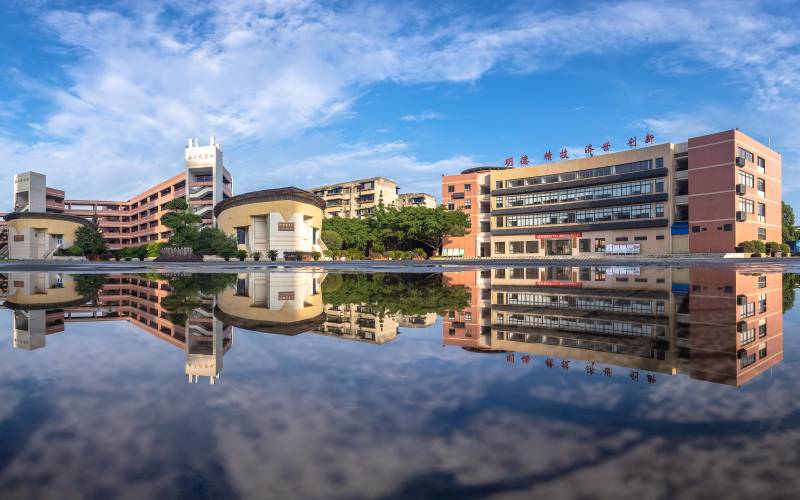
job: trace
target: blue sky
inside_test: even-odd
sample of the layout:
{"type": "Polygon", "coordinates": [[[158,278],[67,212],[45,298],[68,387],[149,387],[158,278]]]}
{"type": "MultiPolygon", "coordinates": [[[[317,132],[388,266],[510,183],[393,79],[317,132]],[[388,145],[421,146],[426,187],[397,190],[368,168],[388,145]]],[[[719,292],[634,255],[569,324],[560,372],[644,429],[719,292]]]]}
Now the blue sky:
{"type": "MultiPolygon", "coordinates": [[[[185,138],[197,136],[203,143],[212,134],[223,144],[226,165],[234,174],[236,191],[293,185],[306,187],[378,174],[396,179],[404,191],[440,192],[439,176],[478,164],[500,164],[504,157],[526,153],[537,162],[545,151],[567,147],[579,154],[588,142],[596,146],[608,139],[619,150],[629,136],[653,132],[657,141],[683,142],[690,136],[738,127],[783,153],[785,200],[800,204],[796,188],[800,155],[800,20],[797,2],[702,1],[514,2],[344,2],[227,0],[223,2],[161,1],[114,2],[6,1],[0,5],[0,184],[9,192],[13,173],[31,169],[48,174],[48,185],[65,189],[69,197],[126,198],[181,169],[185,138]]],[[[0,197],[0,210],[10,203],[0,197]]]]}

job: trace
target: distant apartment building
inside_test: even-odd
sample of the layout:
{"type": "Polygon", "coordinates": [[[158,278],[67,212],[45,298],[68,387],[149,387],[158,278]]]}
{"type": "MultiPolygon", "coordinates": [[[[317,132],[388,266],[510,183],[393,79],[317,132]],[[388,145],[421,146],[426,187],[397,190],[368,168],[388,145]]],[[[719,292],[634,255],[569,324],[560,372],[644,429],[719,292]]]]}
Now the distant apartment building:
{"type": "MultiPolygon", "coordinates": [[[[453,238],[445,242],[442,254],[455,256],[534,257],[549,255],[635,254],[664,255],[675,253],[731,253],[746,240],[781,241],[781,155],[736,129],[693,138],[681,144],[668,143],[611,153],[525,167],[488,171],[490,225],[485,224],[486,215],[478,213],[479,229],[462,238],[453,238]]],[[[474,201],[467,203],[469,193],[456,187],[472,181],[446,175],[443,179],[443,203],[449,208],[467,210],[474,219],[474,201]]]]}
{"type": "Polygon", "coordinates": [[[432,195],[425,193],[403,193],[398,195],[398,207],[403,207],[416,206],[430,208],[436,208],[437,204],[435,199],[432,195]]]}
{"type": "Polygon", "coordinates": [[[582,371],[599,376],[630,377],[645,383],[645,372],[670,375],[686,375],[694,379],[736,386],[741,386],[783,361],[783,309],[781,272],[747,273],[729,269],[665,269],[609,266],[583,267],[511,267],[473,272],[446,272],[445,283],[468,286],[473,300],[463,310],[449,312],[443,322],[443,344],[481,352],[506,353],[508,362],[530,363],[543,362],[553,369],[582,371]]]}
{"type": "Polygon", "coordinates": [[[322,186],[310,189],[315,194],[321,197],[326,202],[325,214],[329,217],[360,218],[367,216],[375,212],[381,202],[387,207],[397,205],[399,189],[395,181],[381,177],[357,180],[322,186]]]}
{"type": "Polygon", "coordinates": [[[178,197],[186,198],[193,212],[201,217],[203,225],[210,226],[214,224],[213,206],[233,195],[232,176],[224,166],[221,146],[212,137],[208,145],[200,146],[196,139],[190,139],[184,151],[185,170],[126,201],[117,201],[98,199],[67,199],[63,190],[46,187],[46,175],[34,172],[23,172],[14,177],[14,213],[8,215],[16,221],[10,222],[11,247],[20,247],[17,258],[45,258],[58,246],[68,246],[72,241],[65,241],[64,222],[76,224],[89,220],[96,222],[109,248],[113,250],[151,242],[166,241],[170,236],[169,229],[160,223],[166,204],[178,197]]]}
{"type": "Polygon", "coordinates": [[[449,210],[461,210],[468,214],[470,222],[470,231],[464,236],[446,238],[441,255],[453,257],[491,257],[491,201],[490,172],[497,170],[502,170],[508,167],[482,166],[464,170],[459,174],[442,176],[442,205],[449,210]]]}
{"type": "Polygon", "coordinates": [[[312,188],[310,191],[323,199],[325,203],[325,217],[363,218],[375,213],[380,203],[387,207],[393,206],[398,208],[409,206],[420,206],[433,208],[437,206],[435,198],[431,195],[426,193],[408,193],[400,194],[396,181],[380,177],[345,182],[312,188]]]}

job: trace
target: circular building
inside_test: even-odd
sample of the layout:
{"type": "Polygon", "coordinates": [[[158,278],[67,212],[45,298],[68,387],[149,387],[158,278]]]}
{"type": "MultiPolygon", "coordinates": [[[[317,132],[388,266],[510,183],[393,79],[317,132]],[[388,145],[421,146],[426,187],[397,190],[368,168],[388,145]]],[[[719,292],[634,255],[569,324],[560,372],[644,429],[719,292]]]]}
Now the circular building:
{"type": "Polygon", "coordinates": [[[217,227],[227,235],[236,237],[239,248],[245,250],[249,253],[258,252],[264,254],[270,250],[276,250],[279,257],[283,257],[285,252],[300,251],[304,252],[321,251],[325,248],[320,238],[325,202],[319,197],[310,192],[292,187],[251,192],[235,196],[219,202],[214,209],[217,227]]]}
{"type": "Polygon", "coordinates": [[[15,212],[4,215],[4,219],[8,222],[8,236],[9,258],[14,259],[45,259],[51,257],[56,250],[73,246],[77,229],[83,225],[91,226],[91,222],[81,217],[56,213],[15,212]]]}

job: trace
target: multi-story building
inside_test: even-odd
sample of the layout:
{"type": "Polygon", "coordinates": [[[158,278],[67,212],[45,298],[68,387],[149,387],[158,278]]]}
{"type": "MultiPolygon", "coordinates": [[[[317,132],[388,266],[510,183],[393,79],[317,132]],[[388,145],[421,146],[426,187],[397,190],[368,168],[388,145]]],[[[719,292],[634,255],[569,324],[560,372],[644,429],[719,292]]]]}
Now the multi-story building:
{"type": "Polygon", "coordinates": [[[492,173],[492,242],[494,255],[568,255],[602,253],[637,253],[648,254],[732,252],[744,240],[781,241],[781,222],[780,155],[736,130],[691,139],[682,145],[669,143],[605,155],[492,173]]]}
{"type": "Polygon", "coordinates": [[[330,305],[325,306],[325,316],[324,321],[317,330],[316,333],[344,339],[379,344],[387,343],[395,339],[399,332],[399,319],[392,315],[381,315],[370,306],[366,304],[345,304],[336,306],[330,305]]]}
{"type": "Polygon", "coordinates": [[[521,353],[523,362],[530,362],[530,356],[542,356],[549,364],[611,375],[621,368],[631,369],[630,377],[638,380],[640,370],[671,375],[684,374],[695,379],[740,386],[781,361],[783,357],[782,273],[744,273],[733,270],[690,269],[664,269],[629,267],[527,267],[497,268],[480,281],[464,273],[445,273],[445,281],[464,284],[472,289],[473,301],[465,310],[450,312],[443,324],[443,343],[472,350],[521,353]],[[488,327],[475,319],[476,304],[474,298],[482,290],[491,290],[489,303],[480,307],[489,313],[488,327]]]}
{"type": "Polygon", "coordinates": [[[443,345],[450,346],[458,346],[466,349],[480,351],[491,350],[491,269],[486,269],[478,271],[470,271],[448,272],[443,274],[443,281],[446,286],[464,286],[470,291],[470,301],[468,306],[458,311],[449,311],[443,318],[443,345]]]}
{"type": "Polygon", "coordinates": [[[324,199],[326,205],[325,215],[329,217],[360,218],[374,213],[381,201],[385,207],[396,206],[399,189],[395,181],[381,177],[357,180],[322,186],[310,189],[315,194],[324,199]]]}
{"type": "Polygon", "coordinates": [[[403,207],[416,206],[430,208],[436,208],[437,204],[435,199],[432,195],[425,193],[403,193],[398,195],[398,207],[403,207]]]}
{"type": "Polygon", "coordinates": [[[442,204],[449,210],[462,210],[468,214],[470,222],[470,231],[467,235],[447,238],[443,245],[442,255],[446,256],[471,258],[491,256],[491,233],[490,220],[491,216],[490,193],[490,172],[497,170],[504,170],[509,167],[482,166],[468,169],[463,171],[459,174],[442,176],[442,204]]]}
{"type": "Polygon", "coordinates": [[[221,145],[212,137],[207,145],[201,147],[196,139],[189,139],[184,153],[185,171],[165,180],[126,201],[64,199],[64,211],[68,214],[96,219],[109,248],[114,249],[151,242],[167,240],[170,236],[169,229],[160,223],[166,204],[179,196],[186,198],[194,212],[202,218],[204,226],[214,225],[213,207],[219,202],[233,195],[232,175],[224,166],[221,145]]]}
{"type": "Polygon", "coordinates": [[[184,153],[185,167],[184,171],[150,188],[126,201],[116,201],[97,199],[65,199],[64,191],[46,186],[46,176],[35,172],[27,172],[16,175],[14,181],[14,209],[16,213],[58,214],[96,221],[109,248],[113,250],[155,241],[164,241],[170,237],[169,229],[159,223],[166,204],[178,197],[185,197],[194,212],[202,218],[204,226],[214,225],[213,207],[219,202],[232,196],[232,176],[224,166],[221,146],[212,137],[208,145],[200,147],[196,139],[190,139],[184,153]]]}
{"type": "Polygon", "coordinates": [[[8,224],[4,218],[6,214],[0,211],[0,258],[8,257],[8,224]]]}
{"type": "MultiPolygon", "coordinates": [[[[736,129],[694,138],[679,144],[667,143],[635,149],[525,167],[490,171],[489,184],[491,200],[490,253],[486,243],[486,224],[463,238],[454,238],[445,243],[442,255],[533,257],[545,255],[638,254],[661,255],[676,253],[731,253],[746,240],[781,241],[781,155],[736,129]]],[[[459,176],[443,177],[443,203],[449,207],[476,210],[466,206],[467,192],[458,189],[459,176]]]]}

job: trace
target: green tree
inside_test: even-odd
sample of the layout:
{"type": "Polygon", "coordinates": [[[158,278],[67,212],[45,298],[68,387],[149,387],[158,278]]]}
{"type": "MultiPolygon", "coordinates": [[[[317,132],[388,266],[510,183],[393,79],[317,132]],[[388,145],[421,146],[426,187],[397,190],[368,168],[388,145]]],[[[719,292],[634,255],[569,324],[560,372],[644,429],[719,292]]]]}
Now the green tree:
{"type": "Polygon", "coordinates": [[[75,245],[81,249],[85,255],[99,255],[106,251],[106,245],[99,230],[96,225],[92,224],[93,225],[82,225],[75,231],[75,245]]]}
{"type": "MultiPolygon", "coordinates": [[[[211,296],[221,293],[236,281],[236,274],[220,274],[195,274],[177,277],[169,279],[170,290],[169,295],[162,299],[161,304],[168,312],[168,319],[176,324],[185,325],[187,320],[193,309],[200,307],[202,296],[211,296]]],[[[155,279],[165,279],[159,276],[155,279]]]]}
{"type": "MultiPolygon", "coordinates": [[[[432,208],[411,206],[400,209],[389,209],[396,212],[396,217],[393,222],[394,226],[391,232],[393,236],[402,235],[406,242],[406,246],[411,243],[417,242],[428,248],[433,253],[438,253],[445,239],[451,236],[462,236],[468,233],[470,226],[469,216],[461,210],[447,210],[442,207],[432,208]]],[[[410,248],[418,246],[413,244],[410,248]]]]}
{"type": "Polygon", "coordinates": [[[236,255],[238,249],[238,245],[235,237],[231,236],[232,237],[226,237],[220,240],[214,242],[214,246],[212,248],[213,253],[218,256],[228,259],[236,255]]]}
{"type": "Polygon", "coordinates": [[[782,305],[784,314],[793,308],[795,301],[795,295],[796,289],[800,284],[800,275],[795,273],[787,273],[783,275],[782,290],[782,305]]]}
{"type": "Polygon", "coordinates": [[[442,273],[418,274],[374,273],[372,274],[331,274],[325,280],[322,287],[323,301],[332,306],[355,304],[367,305],[380,316],[397,314],[416,315],[434,312],[441,314],[451,310],[461,310],[469,305],[470,293],[468,289],[462,286],[450,286],[444,285],[442,273]]]}
{"type": "Polygon", "coordinates": [[[209,255],[217,254],[217,250],[225,245],[225,242],[228,238],[223,231],[217,228],[205,227],[199,231],[199,233],[195,243],[192,247],[196,254],[209,255]]]}
{"type": "Polygon", "coordinates": [[[165,204],[166,213],[162,215],[160,220],[163,225],[171,229],[172,235],[169,240],[169,244],[178,247],[195,247],[199,232],[198,225],[202,222],[202,218],[193,212],[185,198],[178,197],[165,204]]]}
{"type": "Polygon", "coordinates": [[[323,233],[328,230],[337,232],[342,238],[342,244],[341,248],[345,249],[356,248],[366,252],[369,245],[373,240],[373,235],[367,220],[363,219],[332,217],[323,220],[323,233]]]}
{"type": "Polygon", "coordinates": [[[343,243],[343,238],[340,233],[334,230],[323,230],[321,233],[321,238],[329,250],[341,250],[343,243]]]}
{"type": "Polygon", "coordinates": [[[784,243],[788,243],[796,239],[795,220],[795,216],[791,205],[782,201],[782,240],[784,243]]]}
{"type": "Polygon", "coordinates": [[[78,295],[85,298],[94,305],[96,305],[98,301],[99,293],[106,280],[106,274],[81,274],[74,277],[75,285],[75,290],[78,295]]]}

